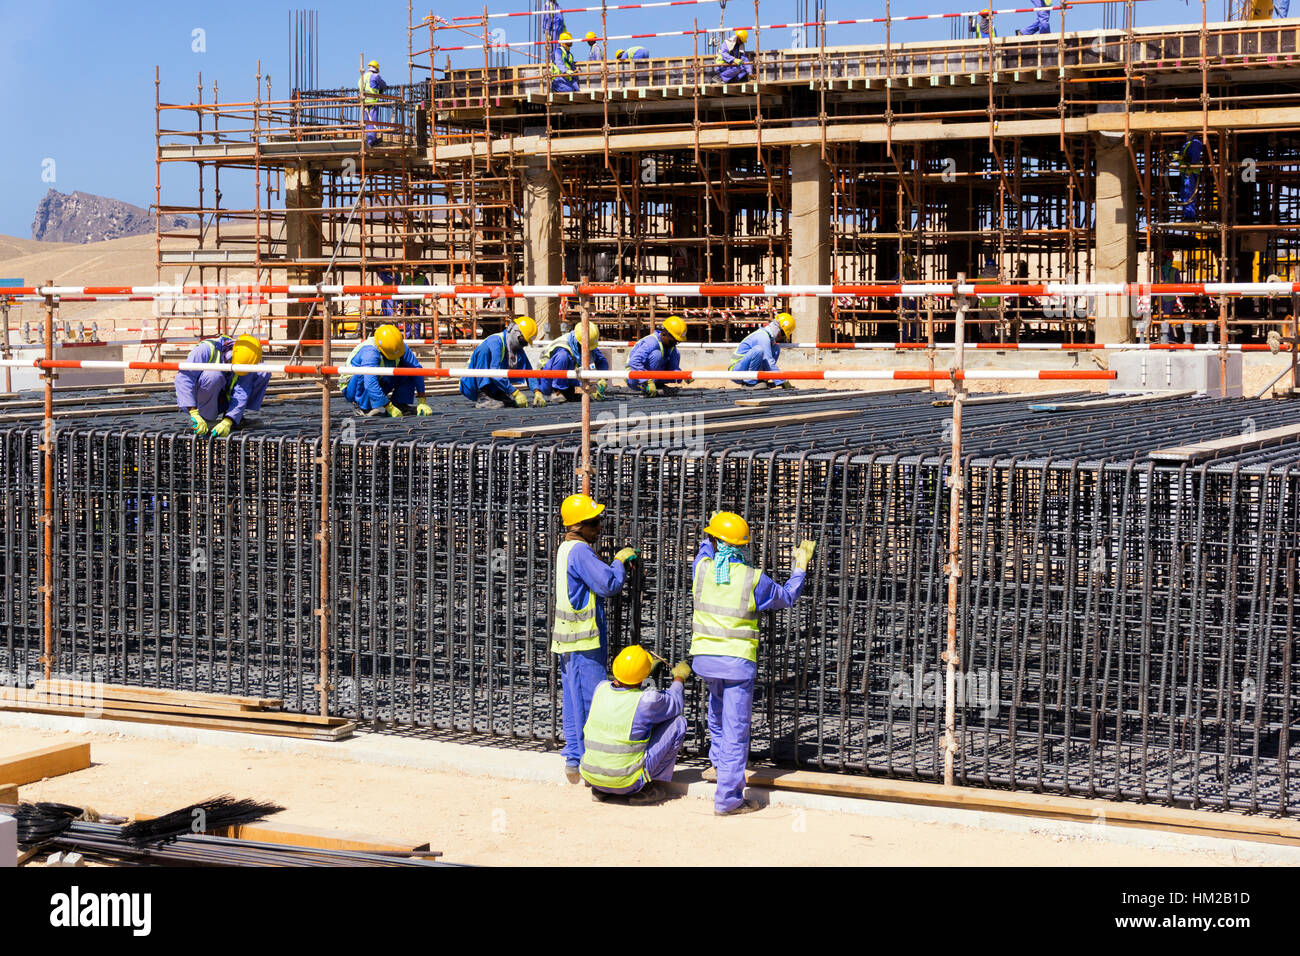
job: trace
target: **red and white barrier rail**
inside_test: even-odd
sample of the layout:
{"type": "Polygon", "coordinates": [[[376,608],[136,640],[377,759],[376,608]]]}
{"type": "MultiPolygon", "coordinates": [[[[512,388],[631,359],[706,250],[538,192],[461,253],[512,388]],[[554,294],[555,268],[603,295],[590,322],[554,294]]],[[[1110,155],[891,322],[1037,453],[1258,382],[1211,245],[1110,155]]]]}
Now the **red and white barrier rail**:
{"type": "MultiPolygon", "coordinates": [[[[542,16],[549,14],[589,13],[601,13],[605,11],[616,11],[718,3],[720,0],[655,0],[655,2],[628,4],[611,4],[604,7],[600,6],[577,7],[495,13],[487,14],[487,19],[495,19],[519,17],[542,16]]],[[[480,15],[451,16],[450,23],[471,22],[481,21],[484,17],[480,15]]],[[[446,24],[450,22],[435,16],[435,20],[446,24]]]]}

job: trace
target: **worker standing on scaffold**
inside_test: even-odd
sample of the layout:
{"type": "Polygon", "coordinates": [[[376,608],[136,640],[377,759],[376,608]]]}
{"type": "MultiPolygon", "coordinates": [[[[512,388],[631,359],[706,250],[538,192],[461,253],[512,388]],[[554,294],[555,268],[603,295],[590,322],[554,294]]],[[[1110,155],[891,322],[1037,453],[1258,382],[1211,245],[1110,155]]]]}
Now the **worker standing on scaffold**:
{"type": "Polygon", "coordinates": [[[816,542],[804,539],[794,551],[794,569],[783,587],[752,565],[749,554],[750,532],[748,523],[738,513],[716,512],[706,527],[693,566],[693,632],[690,650],[693,670],[707,685],[711,772],[705,772],[705,780],[716,780],[715,813],[721,815],[748,813],[760,808],[756,801],[743,799],[759,635],[758,614],[791,607],[800,598],[816,542]]]}
{"type": "MultiPolygon", "coordinates": [[[[672,315],[663,321],[660,328],[639,340],[628,355],[627,365],[628,371],[680,372],[680,354],[676,346],[686,338],[686,323],[680,316],[672,315]]],[[[628,386],[634,390],[639,391],[649,398],[673,394],[674,390],[668,387],[667,383],[649,379],[628,379],[628,386]]]]}
{"type": "Polygon", "coordinates": [[[377,61],[373,60],[368,63],[368,69],[360,75],[359,92],[363,100],[365,113],[366,145],[373,146],[380,142],[381,138],[377,131],[378,127],[380,96],[388,87],[379,72],[380,67],[377,61]]]}
{"type": "Polygon", "coordinates": [[[731,34],[719,49],[715,57],[718,79],[723,83],[745,82],[753,74],[752,54],[744,48],[748,35],[747,30],[742,28],[731,34]]]}
{"type": "Polygon", "coordinates": [[[1016,31],[1016,35],[1023,35],[1046,34],[1051,32],[1050,19],[1050,7],[1047,0],[1030,0],[1031,5],[1037,8],[1034,20],[1028,27],[1016,31]]]}
{"type": "Polygon", "coordinates": [[[969,18],[969,26],[975,33],[976,37],[981,39],[996,38],[992,12],[990,8],[984,8],[977,15],[969,18]]]}
{"type": "MultiPolygon", "coordinates": [[[[795,329],[795,320],[791,314],[783,312],[765,326],[747,336],[737,347],[728,370],[751,372],[779,372],[780,342],[789,340],[795,329]]],[[[768,387],[794,388],[790,381],[770,380],[766,383],[768,387]]],[[[741,380],[740,385],[751,387],[761,384],[759,379],[741,380]]]]}
{"type": "MultiPolygon", "coordinates": [[[[242,421],[245,412],[260,410],[271,374],[263,372],[251,372],[182,370],[177,373],[174,384],[178,407],[190,417],[195,434],[226,438],[242,421]]],[[[243,335],[236,339],[223,336],[201,342],[186,358],[188,363],[209,364],[258,365],[262,357],[262,344],[255,336],[243,335]]]]}
{"type": "Polygon", "coordinates": [[[555,577],[555,605],[551,650],[561,657],[561,714],[565,740],[563,751],[568,782],[575,784],[582,783],[579,767],[584,751],[583,731],[597,686],[605,680],[608,642],[604,600],[621,592],[626,581],[626,564],[635,560],[638,553],[631,546],[620,549],[608,565],[593,550],[601,535],[603,506],[582,493],[570,495],[561,503],[561,520],[566,533],[557,551],[555,577]]]}
{"type": "Polygon", "coordinates": [[[585,42],[588,44],[587,61],[600,62],[605,59],[605,46],[598,36],[594,31],[587,31],[584,38],[585,42]]]}

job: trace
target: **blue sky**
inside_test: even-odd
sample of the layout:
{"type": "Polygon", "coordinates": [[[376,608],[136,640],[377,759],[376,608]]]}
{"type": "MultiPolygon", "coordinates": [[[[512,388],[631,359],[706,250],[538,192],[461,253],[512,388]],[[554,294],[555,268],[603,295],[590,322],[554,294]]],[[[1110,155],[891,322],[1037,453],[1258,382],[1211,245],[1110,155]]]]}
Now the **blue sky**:
{"type": "MultiPolygon", "coordinates": [[[[154,66],[160,67],[163,101],[188,102],[194,97],[197,74],[202,70],[206,100],[215,78],[223,100],[251,100],[259,57],[277,96],[287,91],[289,72],[288,32],[289,6],[248,0],[102,3],[73,0],[0,0],[0,52],[11,80],[0,87],[0,123],[6,140],[0,152],[0,233],[28,238],[35,206],[48,189],[97,193],[148,207],[154,200],[154,66]],[[195,31],[201,30],[203,51],[195,51],[195,31]]],[[[407,5],[403,0],[319,3],[321,84],[326,86],[354,84],[359,55],[380,60],[389,82],[405,82],[407,5]]],[[[718,25],[719,5],[705,5],[610,13],[609,33],[637,33],[688,28],[694,15],[704,27],[718,25]]],[[[1144,0],[1139,6],[1138,25],[1200,21],[1200,3],[1180,0],[1144,0]]],[[[883,12],[883,0],[828,0],[828,17],[870,17],[883,12]]],[[[975,0],[897,0],[895,14],[975,8],[975,0]]],[[[893,32],[899,41],[949,37],[948,20],[902,26],[893,32]]],[[[883,27],[833,28],[830,43],[874,42],[883,39],[883,27]]],[[[794,21],[796,0],[762,0],[762,19],[765,23],[794,21]]],[[[483,3],[451,0],[434,11],[445,18],[482,12],[483,3]]],[[[600,15],[570,14],[566,20],[571,32],[600,31],[600,15]]],[[[1100,26],[1099,5],[1070,12],[1070,27],[1100,26]]],[[[730,0],[727,23],[744,24],[753,20],[751,1],[730,0]]],[[[689,52],[690,39],[638,41],[662,53],[689,52]]],[[[525,17],[493,21],[507,30],[508,41],[528,39],[525,17]]],[[[492,12],[526,9],[528,0],[498,0],[487,5],[492,12]]],[[[999,33],[1009,33],[1030,14],[999,16],[999,33]]],[[[164,199],[179,203],[193,200],[186,188],[164,190],[164,199]]],[[[1209,0],[1210,20],[1222,18],[1224,0],[1209,0]]],[[[593,5],[595,0],[565,0],[564,7],[593,5]]],[[[430,7],[427,0],[415,4],[417,18],[430,7]]],[[[1029,5],[1003,0],[994,7],[1029,5]]]]}

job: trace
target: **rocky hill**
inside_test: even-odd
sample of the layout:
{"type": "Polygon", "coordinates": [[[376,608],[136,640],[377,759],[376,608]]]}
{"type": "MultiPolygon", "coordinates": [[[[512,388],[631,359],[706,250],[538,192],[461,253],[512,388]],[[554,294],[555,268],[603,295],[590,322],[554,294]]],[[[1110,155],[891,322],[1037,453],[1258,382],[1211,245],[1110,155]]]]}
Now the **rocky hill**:
{"type": "MultiPolygon", "coordinates": [[[[77,191],[70,194],[63,194],[51,188],[38,205],[32,225],[32,236],[35,240],[72,243],[92,243],[154,232],[154,216],[146,209],[113,199],[77,191]]],[[[196,224],[186,217],[168,216],[163,228],[193,228],[196,224]]]]}

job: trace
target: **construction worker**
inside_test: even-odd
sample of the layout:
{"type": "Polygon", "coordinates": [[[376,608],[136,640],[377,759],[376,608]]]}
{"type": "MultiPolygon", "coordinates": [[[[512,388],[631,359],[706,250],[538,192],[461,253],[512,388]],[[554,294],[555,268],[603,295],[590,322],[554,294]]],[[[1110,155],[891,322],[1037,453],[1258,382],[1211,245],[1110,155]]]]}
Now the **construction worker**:
{"type": "MultiPolygon", "coordinates": [[[[488,337],[473,350],[468,363],[468,368],[490,370],[533,370],[524,348],[531,344],[537,333],[537,323],[529,316],[519,316],[501,332],[488,337]]],[[[460,381],[460,391],[464,397],[477,403],[478,407],[526,407],[528,403],[524,390],[516,387],[508,376],[463,377],[460,381]]],[[[533,395],[532,404],[536,407],[546,406],[546,400],[536,379],[528,379],[533,395]]]]}
{"type": "Polygon", "coordinates": [[[572,36],[567,32],[563,32],[558,37],[552,53],[551,68],[553,76],[552,83],[552,90],[556,92],[575,92],[580,89],[577,79],[576,63],[572,53],[572,36]]]}
{"type": "MultiPolygon", "coordinates": [[[[339,383],[344,395],[354,406],[357,414],[367,417],[383,415],[396,418],[411,414],[426,416],[433,414],[425,396],[425,379],[420,376],[346,374],[340,376],[339,383]]],[[[423,368],[414,354],[407,346],[402,332],[396,325],[386,324],[379,327],[374,334],[355,346],[347,358],[346,365],[358,368],[423,368]]]]}
{"type": "Polygon", "coordinates": [[[1030,0],[1031,5],[1037,8],[1034,16],[1034,20],[1028,27],[1016,31],[1016,35],[1023,35],[1046,34],[1051,32],[1050,21],[1050,7],[1046,0],[1030,0]]]}
{"type": "Polygon", "coordinates": [[[735,31],[722,45],[715,56],[718,78],[722,83],[743,82],[752,75],[752,54],[744,48],[748,35],[747,30],[742,28],[735,31]]]}
{"type": "Polygon", "coordinates": [[[750,532],[748,524],[738,513],[716,512],[706,527],[693,566],[693,631],[690,649],[694,671],[705,682],[709,695],[707,716],[710,736],[710,761],[712,768],[704,777],[716,781],[715,814],[726,815],[758,810],[758,803],[743,798],[759,634],[758,614],[791,607],[800,597],[816,542],[805,540],[794,550],[794,570],[784,587],[753,567],[749,557],[750,532]]]}
{"type": "MultiPolygon", "coordinates": [[[[981,296],[977,300],[978,307],[975,312],[978,336],[980,341],[991,341],[999,336],[1001,313],[1001,298],[997,296],[981,296]]],[[[978,277],[973,284],[978,285],[994,285],[998,283],[999,271],[995,257],[986,256],[978,277]]]]}
{"type": "Polygon", "coordinates": [[[1204,146],[1199,136],[1193,136],[1182,144],[1172,157],[1172,172],[1176,175],[1180,175],[1179,199],[1183,206],[1184,221],[1195,221],[1197,214],[1197,196],[1200,179],[1204,171],[1204,146]]]}
{"type": "Polygon", "coordinates": [[[561,520],[566,532],[557,552],[555,580],[555,607],[551,651],[561,656],[562,722],[565,738],[563,752],[568,782],[581,783],[579,767],[584,752],[583,731],[597,686],[606,678],[607,634],[604,599],[620,593],[626,580],[626,564],[635,560],[637,552],[631,546],[620,549],[608,565],[595,554],[594,547],[601,535],[603,506],[584,494],[572,494],[561,503],[561,520]]]}
{"type": "Polygon", "coordinates": [[[986,39],[996,37],[993,15],[991,9],[985,7],[975,16],[969,17],[970,28],[974,31],[977,38],[986,39]]]}
{"type": "Polygon", "coordinates": [[[387,89],[387,85],[379,73],[379,65],[377,61],[371,60],[366,71],[362,72],[359,81],[359,92],[364,105],[366,127],[366,144],[370,146],[376,145],[382,139],[377,131],[379,112],[380,95],[387,89]]]}
{"type": "MultiPolygon", "coordinates": [[[[665,319],[658,330],[649,334],[638,341],[629,354],[627,364],[628,371],[651,371],[680,372],[680,356],[676,345],[686,338],[686,323],[680,316],[673,315],[665,319]]],[[[652,398],[673,393],[666,382],[657,382],[652,379],[628,379],[628,386],[652,398]]]]}
{"type": "MultiPolygon", "coordinates": [[[[544,352],[543,370],[571,371],[580,367],[582,351],[582,326],[578,325],[571,331],[551,343],[544,352]]],[[[539,383],[540,390],[547,400],[564,402],[579,396],[576,381],[570,379],[540,378],[539,383]]],[[[610,366],[607,357],[597,347],[599,336],[597,326],[589,323],[590,344],[590,370],[608,371],[610,366]]],[[[603,379],[597,382],[596,390],[591,397],[597,400],[603,400],[609,384],[603,379]]]]}
{"type": "Polygon", "coordinates": [[[1289,4],[1290,0],[1274,0],[1273,9],[1274,18],[1287,18],[1289,15],[1289,4]]]}
{"type": "Polygon", "coordinates": [[[601,682],[596,688],[583,730],[584,748],[579,774],[591,787],[594,801],[605,802],[617,795],[626,796],[630,805],[655,803],[665,795],[657,784],[670,782],[686,730],[684,711],[684,682],[692,673],[685,661],[672,668],[672,685],[664,692],[641,686],[651,673],[655,663],[650,654],[637,644],[622,650],[612,664],[613,679],[601,682]]]}
{"type": "Polygon", "coordinates": [[[605,48],[603,43],[594,31],[588,31],[585,35],[584,39],[588,46],[588,50],[587,61],[599,61],[605,60],[605,48]]]}
{"type": "MultiPolygon", "coordinates": [[[[1179,296],[1165,294],[1158,297],[1162,320],[1161,327],[1161,344],[1172,344],[1173,326],[1170,320],[1179,312],[1182,305],[1179,296]]],[[[1158,282],[1165,284],[1175,284],[1182,281],[1180,273],[1174,263],[1174,254],[1170,249],[1163,252],[1158,282]]],[[[1193,326],[1191,322],[1183,322],[1184,343],[1192,342],[1193,326]]],[[[1181,308],[1185,316],[1187,311],[1181,308]]]]}
{"type": "MultiPolygon", "coordinates": [[[[195,434],[225,437],[241,423],[246,412],[260,410],[270,378],[270,373],[259,372],[209,371],[183,370],[176,373],[175,384],[177,404],[190,417],[195,434]]],[[[258,365],[262,357],[262,344],[255,336],[243,335],[235,339],[223,336],[201,342],[186,358],[188,363],[209,364],[258,365]]]]}
{"type": "MultiPolygon", "coordinates": [[[[780,372],[778,362],[781,342],[789,340],[795,329],[795,320],[790,313],[783,312],[765,326],[747,336],[736,348],[728,369],[734,371],[753,371],[780,372]]],[[[765,383],[770,387],[794,388],[790,381],[770,380],[765,383]]],[[[743,386],[752,387],[760,384],[758,379],[740,381],[743,386]]]]}
{"type": "Polygon", "coordinates": [[[615,55],[615,59],[620,61],[639,60],[649,60],[649,53],[648,49],[642,46],[632,46],[626,49],[617,49],[615,55]]]}

